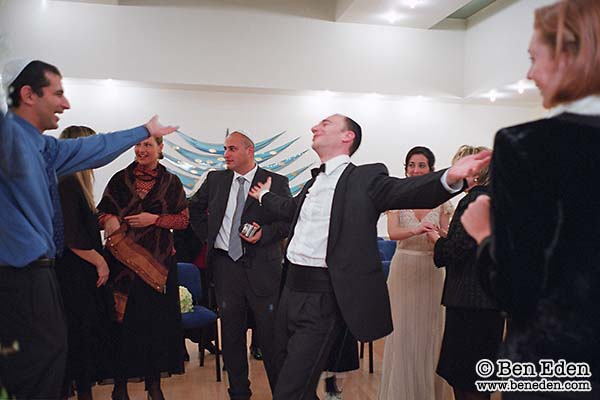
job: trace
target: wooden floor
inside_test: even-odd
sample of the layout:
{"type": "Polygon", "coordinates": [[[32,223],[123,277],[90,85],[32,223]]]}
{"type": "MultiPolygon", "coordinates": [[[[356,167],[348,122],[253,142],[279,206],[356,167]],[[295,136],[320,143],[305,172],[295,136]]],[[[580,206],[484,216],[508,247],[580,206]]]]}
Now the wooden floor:
{"type": "MultiPolygon", "coordinates": [[[[186,363],[186,374],[163,379],[162,384],[163,391],[167,400],[228,400],[227,387],[227,373],[222,373],[222,382],[216,382],[215,367],[215,356],[207,354],[205,358],[205,366],[200,368],[199,363],[197,346],[190,341],[186,341],[188,351],[191,357],[191,361],[186,363]]],[[[374,374],[368,374],[368,347],[365,345],[365,354],[359,370],[349,373],[344,381],[343,400],[376,400],[378,388],[380,383],[384,343],[384,339],[374,342],[374,374]]],[[[250,357],[250,372],[251,388],[253,392],[252,400],[267,400],[272,399],[262,361],[257,361],[250,357]]],[[[130,400],[145,400],[146,396],[143,383],[129,383],[130,400]]],[[[109,400],[113,385],[101,385],[93,387],[93,395],[96,400],[109,400]]],[[[322,400],[324,393],[324,386],[322,381],[319,385],[318,395],[322,400]]],[[[497,393],[492,396],[492,400],[501,400],[500,395],[497,393]]]]}
{"type": "MultiPolygon", "coordinates": [[[[189,341],[185,341],[192,361],[186,363],[186,374],[163,379],[162,384],[163,392],[167,400],[228,400],[227,387],[227,376],[225,372],[222,376],[222,382],[216,382],[215,367],[215,356],[207,354],[205,358],[205,367],[199,367],[199,363],[197,346],[189,341]]],[[[368,349],[365,345],[365,358],[361,362],[361,369],[350,373],[344,381],[344,400],[372,400],[377,398],[377,391],[381,377],[381,369],[383,350],[383,339],[374,343],[374,374],[368,374],[368,349]]],[[[266,400],[271,399],[271,395],[262,361],[258,361],[250,357],[250,372],[251,388],[253,392],[252,400],[266,400]]],[[[140,400],[147,399],[143,383],[130,383],[128,387],[131,400],[140,400]]],[[[94,400],[109,400],[113,385],[98,385],[93,388],[94,400]]],[[[319,397],[323,398],[323,382],[319,387],[319,397]]]]}

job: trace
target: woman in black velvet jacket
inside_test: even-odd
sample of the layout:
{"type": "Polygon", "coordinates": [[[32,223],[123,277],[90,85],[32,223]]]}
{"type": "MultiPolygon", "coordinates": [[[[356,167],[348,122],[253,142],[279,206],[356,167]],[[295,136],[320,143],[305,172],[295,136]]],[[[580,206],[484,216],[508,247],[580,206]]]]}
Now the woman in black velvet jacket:
{"type": "Polygon", "coordinates": [[[499,306],[510,315],[503,355],[513,361],[530,361],[539,367],[540,359],[563,360],[567,362],[586,362],[591,368],[591,378],[577,378],[591,381],[592,392],[505,393],[504,399],[600,398],[600,390],[600,216],[600,192],[598,188],[600,156],[600,2],[596,0],[568,0],[536,10],[534,30],[529,50],[533,62],[527,77],[535,81],[542,94],[544,107],[551,108],[551,117],[504,129],[497,133],[491,167],[491,197],[481,196],[471,204],[461,219],[469,234],[479,243],[478,260],[479,267],[485,269],[499,306]]]}
{"type": "MultiPolygon", "coordinates": [[[[489,172],[486,166],[475,178],[467,178],[466,196],[459,202],[449,227],[446,237],[440,236],[440,232],[434,231],[428,232],[428,236],[434,243],[434,264],[439,267],[446,267],[442,304],[446,307],[445,327],[441,351],[436,372],[452,386],[456,400],[483,400],[491,398],[489,392],[478,392],[474,381],[482,379],[476,375],[475,368],[478,361],[483,358],[495,361],[497,357],[502,338],[504,319],[494,300],[489,297],[482,287],[476,263],[477,243],[465,230],[459,219],[469,205],[480,196],[488,194],[489,172]]],[[[458,150],[453,159],[453,163],[468,155],[475,154],[488,149],[484,147],[475,147],[463,145],[458,150]]]]}

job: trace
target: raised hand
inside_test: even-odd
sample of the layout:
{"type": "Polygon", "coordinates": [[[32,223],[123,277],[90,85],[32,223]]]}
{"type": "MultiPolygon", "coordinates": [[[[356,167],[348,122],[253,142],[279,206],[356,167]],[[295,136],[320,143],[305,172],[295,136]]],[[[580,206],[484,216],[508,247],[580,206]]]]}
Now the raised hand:
{"type": "Polygon", "coordinates": [[[456,162],[448,171],[446,177],[447,183],[451,186],[467,177],[476,177],[484,167],[488,165],[491,159],[492,152],[487,150],[476,154],[464,157],[456,162]]]}
{"type": "Polygon", "coordinates": [[[145,125],[146,128],[149,132],[151,136],[160,137],[170,134],[178,130],[179,126],[164,126],[160,123],[158,119],[158,115],[154,115],[145,125]]]}
{"type": "Polygon", "coordinates": [[[271,177],[268,177],[266,181],[263,183],[258,182],[256,186],[252,187],[249,192],[249,196],[250,196],[257,200],[260,200],[260,195],[263,190],[265,191],[269,191],[271,187],[271,181],[272,183],[271,177]]]}

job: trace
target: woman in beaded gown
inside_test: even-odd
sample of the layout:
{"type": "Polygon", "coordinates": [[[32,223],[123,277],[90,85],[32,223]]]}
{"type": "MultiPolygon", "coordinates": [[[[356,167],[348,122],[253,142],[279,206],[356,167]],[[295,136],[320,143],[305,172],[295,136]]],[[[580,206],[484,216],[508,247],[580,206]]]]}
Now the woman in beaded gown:
{"type": "MultiPolygon", "coordinates": [[[[436,268],[433,262],[433,244],[426,233],[435,230],[443,233],[447,230],[452,207],[449,201],[431,210],[397,210],[388,212],[388,232],[390,239],[397,240],[397,248],[391,262],[388,286],[392,311],[394,330],[386,339],[383,359],[382,378],[378,396],[378,400],[441,400],[452,399],[452,389],[436,372],[444,325],[444,307],[440,305],[445,275],[443,270],[436,268]]],[[[410,150],[406,157],[405,172],[408,177],[420,175],[434,171],[435,156],[428,148],[419,146],[410,150]]]]}

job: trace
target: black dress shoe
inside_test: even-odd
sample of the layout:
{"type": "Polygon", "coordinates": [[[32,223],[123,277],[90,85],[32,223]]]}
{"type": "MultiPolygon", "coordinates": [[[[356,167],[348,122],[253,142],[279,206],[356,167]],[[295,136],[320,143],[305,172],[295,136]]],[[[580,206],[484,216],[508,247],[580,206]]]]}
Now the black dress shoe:
{"type": "Polygon", "coordinates": [[[122,393],[122,392],[119,393],[118,391],[116,394],[114,390],[111,395],[111,399],[114,400],[130,400],[130,399],[127,392],[122,393]]]}
{"type": "Polygon", "coordinates": [[[216,354],[216,350],[215,346],[212,342],[208,342],[204,347],[210,354],[216,354]]]}
{"type": "Polygon", "coordinates": [[[165,399],[164,395],[160,389],[157,390],[159,391],[153,394],[155,395],[152,395],[149,391],[147,394],[147,399],[150,400],[165,400],[165,399]]]}
{"type": "Polygon", "coordinates": [[[252,357],[257,360],[263,360],[263,354],[261,349],[257,346],[251,346],[250,350],[251,352],[252,357]]]}

